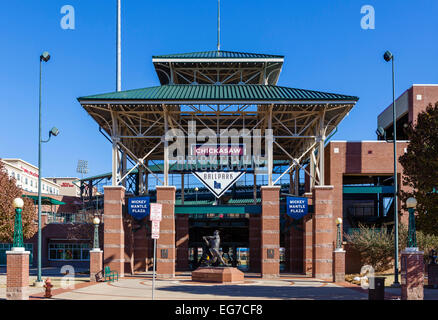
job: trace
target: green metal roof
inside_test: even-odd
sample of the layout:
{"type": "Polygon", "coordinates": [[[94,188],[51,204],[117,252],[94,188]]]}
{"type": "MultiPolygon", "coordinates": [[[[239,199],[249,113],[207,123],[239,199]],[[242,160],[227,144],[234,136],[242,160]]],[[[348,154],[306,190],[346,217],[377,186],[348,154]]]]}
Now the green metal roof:
{"type": "Polygon", "coordinates": [[[291,101],[311,101],[315,100],[322,101],[358,101],[359,97],[331,93],[269,85],[245,85],[231,84],[229,85],[167,85],[117,92],[87,96],[78,98],[79,102],[89,100],[95,101],[108,100],[133,100],[154,101],[216,101],[220,100],[227,101],[282,101],[286,102],[291,101]]]}
{"type": "MultiPolygon", "coordinates": [[[[41,199],[42,206],[43,205],[64,205],[67,204],[63,202],[50,197],[46,197],[42,196],[41,199]]],[[[38,202],[38,196],[28,195],[23,195],[23,197],[26,197],[32,199],[36,205],[38,202]]]]}
{"type": "Polygon", "coordinates": [[[270,59],[275,58],[282,59],[285,57],[281,55],[260,54],[240,52],[226,51],[206,51],[202,52],[183,53],[177,54],[161,55],[153,56],[153,59],[242,59],[246,58],[251,59],[270,59]]]}

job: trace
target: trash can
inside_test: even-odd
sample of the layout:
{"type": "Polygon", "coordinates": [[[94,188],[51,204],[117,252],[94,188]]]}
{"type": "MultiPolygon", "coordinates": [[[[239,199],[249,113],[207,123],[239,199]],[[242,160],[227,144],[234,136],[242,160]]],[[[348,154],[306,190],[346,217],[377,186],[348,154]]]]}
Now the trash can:
{"type": "Polygon", "coordinates": [[[385,284],[384,286],[385,281],[385,277],[375,277],[371,278],[370,276],[369,280],[370,284],[369,291],[369,300],[384,300],[385,288],[385,284]],[[372,285],[371,286],[373,280],[374,282],[374,289],[371,289],[372,285]]]}

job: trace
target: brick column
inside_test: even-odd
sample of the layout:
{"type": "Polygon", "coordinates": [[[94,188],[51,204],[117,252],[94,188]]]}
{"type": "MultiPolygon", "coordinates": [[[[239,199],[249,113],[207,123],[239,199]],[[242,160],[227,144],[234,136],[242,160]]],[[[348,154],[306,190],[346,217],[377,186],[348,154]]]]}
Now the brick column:
{"type": "Polygon", "coordinates": [[[333,252],[333,282],[345,282],[345,257],[346,251],[342,249],[335,249],[333,252]]]}
{"type": "MultiPolygon", "coordinates": [[[[150,236],[147,231],[146,227],[142,227],[134,233],[134,271],[144,272],[147,271],[147,261],[149,249],[149,240],[150,236]]],[[[149,217],[146,218],[149,219],[149,217]]]]}
{"type": "MultiPolygon", "coordinates": [[[[309,213],[308,215],[303,218],[303,273],[308,276],[312,276],[313,258],[313,213],[309,213]]],[[[305,193],[304,196],[308,198],[308,204],[309,206],[313,204],[312,193],[305,193]]]]}
{"type": "Polygon", "coordinates": [[[280,186],[261,186],[262,205],[261,228],[261,274],[262,278],[278,278],[280,271],[280,254],[279,250],[280,244],[280,222],[279,218],[280,206],[279,204],[280,186]]]}
{"type": "Polygon", "coordinates": [[[313,257],[312,274],[315,278],[332,281],[333,277],[333,244],[334,240],[333,201],[333,186],[316,186],[313,190],[313,201],[314,209],[312,234],[313,244],[313,257]]]}
{"type": "Polygon", "coordinates": [[[424,252],[420,251],[405,251],[407,250],[401,252],[401,285],[402,289],[401,298],[403,300],[423,300],[424,296],[424,252]]]}
{"type": "Polygon", "coordinates": [[[109,266],[111,270],[117,271],[120,277],[124,277],[125,247],[124,231],[123,220],[123,206],[125,203],[125,188],[121,186],[105,186],[104,189],[104,266],[109,266]]]}
{"type": "Polygon", "coordinates": [[[176,259],[176,268],[179,270],[188,270],[189,268],[188,258],[189,258],[188,254],[189,232],[189,219],[188,215],[176,215],[176,252],[177,250],[176,259]]]}
{"type": "Polygon", "coordinates": [[[92,282],[96,282],[96,274],[98,274],[101,270],[102,272],[103,258],[103,251],[99,249],[94,249],[90,250],[90,281],[92,282]]]}
{"type": "Polygon", "coordinates": [[[255,215],[250,215],[249,222],[249,269],[253,272],[257,272],[257,273],[261,271],[261,257],[260,253],[261,243],[261,218],[259,214],[255,215]]]}
{"type": "Polygon", "coordinates": [[[157,261],[156,265],[157,269],[157,277],[162,278],[171,278],[175,276],[175,259],[176,255],[175,248],[175,217],[174,213],[176,188],[174,186],[166,187],[156,186],[157,194],[157,203],[162,203],[162,220],[160,224],[160,237],[157,241],[157,261]]]}
{"type": "Polygon", "coordinates": [[[24,251],[24,248],[14,248],[13,247],[13,251],[6,251],[7,259],[7,273],[6,296],[6,300],[29,300],[29,259],[30,251],[24,251]],[[14,249],[23,249],[23,251],[15,251],[14,249]]]}

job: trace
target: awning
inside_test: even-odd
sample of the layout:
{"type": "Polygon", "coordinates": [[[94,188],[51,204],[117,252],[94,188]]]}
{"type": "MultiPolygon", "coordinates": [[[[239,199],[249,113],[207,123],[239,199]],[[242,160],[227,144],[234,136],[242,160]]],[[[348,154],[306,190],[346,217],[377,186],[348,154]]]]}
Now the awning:
{"type": "MultiPolygon", "coordinates": [[[[64,205],[67,204],[63,202],[49,197],[41,197],[41,204],[44,205],[64,205]]],[[[28,195],[23,195],[23,197],[26,197],[32,199],[36,205],[38,202],[38,196],[28,195]]]]}

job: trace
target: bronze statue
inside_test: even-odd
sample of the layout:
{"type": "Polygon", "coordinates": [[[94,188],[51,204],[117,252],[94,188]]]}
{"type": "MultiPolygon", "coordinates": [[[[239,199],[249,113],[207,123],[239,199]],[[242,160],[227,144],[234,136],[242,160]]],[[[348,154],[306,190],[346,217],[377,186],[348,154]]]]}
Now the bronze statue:
{"type": "Polygon", "coordinates": [[[219,230],[215,230],[213,236],[202,236],[205,243],[203,247],[203,253],[199,263],[201,265],[205,265],[216,266],[222,265],[227,266],[223,259],[220,253],[220,241],[219,230]]]}

